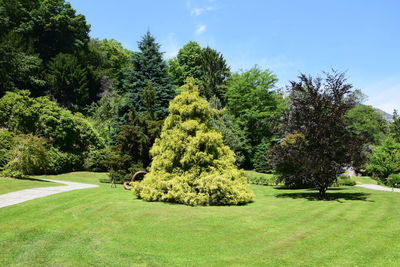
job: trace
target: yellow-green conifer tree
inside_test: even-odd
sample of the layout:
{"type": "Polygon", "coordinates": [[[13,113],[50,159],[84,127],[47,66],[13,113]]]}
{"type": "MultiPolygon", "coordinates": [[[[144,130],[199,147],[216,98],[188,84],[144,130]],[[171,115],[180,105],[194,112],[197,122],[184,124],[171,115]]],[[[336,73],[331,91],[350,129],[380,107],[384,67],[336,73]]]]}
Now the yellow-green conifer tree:
{"type": "Polygon", "coordinates": [[[142,181],[133,183],[133,190],[138,197],[148,201],[160,201],[180,203],[190,205],[235,205],[248,203],[253,199],[253,193],[249,188],[243,172],[234,166],[235,158],[234,152],[227,146],[223,144],[222,135],[212,128],[210,121],[212,110],[205,99],[199,96],[198,88],[194,83],[193,79],[189,78],[186,84],[181,87],[182,93],[174,98],[170,103],[169,110],[169,115],[165,120],[160,138],[156,140],[151,150],[153,160],[149,172],[142,181]]]}

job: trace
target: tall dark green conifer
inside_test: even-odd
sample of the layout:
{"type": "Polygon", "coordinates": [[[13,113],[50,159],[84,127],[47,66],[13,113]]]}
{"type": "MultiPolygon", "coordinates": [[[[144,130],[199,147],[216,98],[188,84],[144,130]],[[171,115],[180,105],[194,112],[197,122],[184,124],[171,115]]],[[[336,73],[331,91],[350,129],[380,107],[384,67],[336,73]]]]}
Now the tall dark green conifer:
{"type": "Polygon", "coordinates": [[[132,61],[132,68],[128,69],[126,74],[126,78],[124,82],[124,88],[128,101],[127,105],[133,105],[139,113],[143,113],[147,111],[143,95],[145,88],[151,83],[156,93],[155,97],[159,100],[155,102],[154,112],[157,118],[162,119],[167,116],[169,102],[174,96],[175,92],[167,73],[167,67],[165,62],[162,57],[162,52],[160,52],[160,45],[155,42],[155,38],[148,31],[143,38],[138,44],[140,51],[134,57],[132,61]]]}

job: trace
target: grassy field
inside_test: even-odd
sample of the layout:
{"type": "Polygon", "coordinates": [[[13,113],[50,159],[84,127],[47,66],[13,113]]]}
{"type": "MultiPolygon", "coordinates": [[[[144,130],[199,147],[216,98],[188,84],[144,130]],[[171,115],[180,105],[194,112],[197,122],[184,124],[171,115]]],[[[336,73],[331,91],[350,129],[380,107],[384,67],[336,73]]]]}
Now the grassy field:
{"type": "Polygon", "coordinates": [[[360,176],[362,177],[355,176],[350,178],[354,180],[358,183],[356,184],[378,184],[378,181],[366,176],[360,176]]]}
{"type": "Polygon", "coordinates": [[[16,179],[12,178],[0,177],[0,194],[3,194],[16,191],[25,189],[41,187],[56,186],[60,185],[60,184],[32,179],[16,179]]]}
{"type": "MultiPolygon", "coordinates": [[[[229,207],[192,207],[162,203],[150,203],[135,199],[131,192],[123,190],[121,186],[112,189],[108,184],[100,184],[99,188],[72,191],[51,196],[0,209],[0,266],[189,266],[349,266],[399,266],[400,226],[399,193],[376,191],[355,187],[341,187],[328,191],[329,201],[316,201],[316,192],[308,190],[292,190],[276,189],[270,186],[251,186],[256,195],[255,201],[247,206],[229,207]]],[[[106,174],[72,173],[47,178],[99,184],[98,179],[106,174]]]]}

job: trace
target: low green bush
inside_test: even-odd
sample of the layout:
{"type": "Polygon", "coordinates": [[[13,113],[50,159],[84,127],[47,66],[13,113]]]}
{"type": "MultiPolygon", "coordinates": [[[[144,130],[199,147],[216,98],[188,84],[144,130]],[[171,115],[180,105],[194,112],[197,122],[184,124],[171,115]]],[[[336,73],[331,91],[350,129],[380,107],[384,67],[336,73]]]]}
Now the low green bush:
{"type": "Polygon", "coordinates": [[[344,175],[339,175],[341,176],[338,176],[336,183],[337,186],[352,186],[356,185],[356,181],[352,179],[348,176],[344,175]]]}
{"type": "Polygon", "coordinates": [[[387,185],[394,188],[400,188],[400,174],[391,174],[387,179],[387,185]]]}
{"type": "Polygon", "coordinates": [[[83,166],[83,154],[81,153],[61,152],[58,148],[50,147],[47,153],[49,158],[49,165],[46,171],[47,174],[57,174],[76,171],[83,169],[82,164],[83,166]]]}
{"type": "Polygon", "coordinates": [[[85,169],[92,171],[99,172],[104,172],[108,170],[108,163],[111,157],[112,157],[111,153],[112,153],[110,149],[108,148],[103,148],[105,149],[96,150],[92,150],[87,153],[84,164],[85,169]]]}
{"type": "Polygon", "coordinates": [[[41,174],[45,173],[49,166],[49,157],[47,153],[47,143],[45,139],[31,135],[22,135],[17,136],[15,140],[15,144],[10,151],[10,161],[4,166],[5,173],[11,174],[14,173],[21,173],[22,175],[41,174]]]}
{"type": "Polygon", "coordinates": [[[10,151],[14,144],[15,134],[9,131],[4,129],[0,129],[0,169],[8,163],[11,158],[10,151]]]}
{"type": "Polygon", "coordinates": [[[271,174],[260,173],[253,171],[247,171],[246,174],[247,179],[248,183],[252,184],[261,185],[277,185],[278,183],[277,178],[275,175],[271,174]]]}

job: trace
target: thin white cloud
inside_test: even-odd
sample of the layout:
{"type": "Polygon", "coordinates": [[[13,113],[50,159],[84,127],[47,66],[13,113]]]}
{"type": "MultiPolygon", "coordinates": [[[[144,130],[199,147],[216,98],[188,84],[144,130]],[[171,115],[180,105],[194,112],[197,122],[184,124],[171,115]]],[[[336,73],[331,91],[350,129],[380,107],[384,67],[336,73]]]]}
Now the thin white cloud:
{"type": "Polygon", "coordinates": [[[207,6],[209,7],[199,8],[193,8],[191,12],[192,15],[198,16],[202,14],[203,13],[208,12],[206,11],[211,11],[215,9],[215,7],[211,6],[207,6]]]}
{"type": "Polygon", "coordinates": [[[207,26],[204,24],[200,25],[196,30],[195,33],[199,35],[201,34],[206,30],[207,26]]]}
{"type": "Polygon", "coordinates": [[[176,38],[174,33],[169,33],[165,41],[163,43],[162,49],[165,51],[164,57],[168,59],[171,58],[175,57],[178,53],[180,48],[180,45],[176,38]]]}

